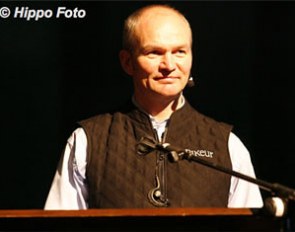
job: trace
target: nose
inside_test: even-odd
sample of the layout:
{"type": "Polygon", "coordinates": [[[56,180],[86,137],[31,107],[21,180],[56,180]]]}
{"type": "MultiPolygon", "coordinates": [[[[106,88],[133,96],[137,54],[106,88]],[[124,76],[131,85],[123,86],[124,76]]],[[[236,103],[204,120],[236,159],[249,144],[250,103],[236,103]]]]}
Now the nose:
{"type": "Polygon", "coordinates": [[[175,70],[176,65],[175,62],[173,55],[170,53],[165,53],[162,57],[160,65],[160,70],[168,71],[170,72],[174,70],[175,70]]]}

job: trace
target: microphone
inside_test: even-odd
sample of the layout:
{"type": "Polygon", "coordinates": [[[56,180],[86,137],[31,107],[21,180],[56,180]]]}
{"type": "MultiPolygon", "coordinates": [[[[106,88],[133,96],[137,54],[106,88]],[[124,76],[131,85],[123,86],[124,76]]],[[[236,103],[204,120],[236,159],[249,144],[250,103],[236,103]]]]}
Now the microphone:
{"type": "Polygon", "coordinates": [[[154,138],[150,137],[142,137],[139,142],[138,142],[136,146],[137,148],[137,154],[142,155],[146,155],[150,153],[155,150],[156,150],[156,145],[157,143],[154,138]]]}
{"type": "MultiPolygon", "coordinates": [[[[213,164],[209,162],[199,158],[199,153],[197,149],[197,151],[188,149],[183,149],[176,146],[174,146],[169,143],[157,143],[153,138],[149,137],[142,137],[137,146],[137,153],[141,155],[145,155],[155,150],[161,151],[167,153],[168,155],[168,160],[172,162],[178,162],[179,160],[186,159],[189,161],[196,159],[195,161],[198,162],[203,163],[203,165],[207,165],[208,166],[213,165],[213,164]]],[[[216,166],[215,163],[214,166],[216,166]]]]}
{"type": "Polygon", "coordinates": [[[172,145],[168,143],[165,143],[161,144],[157,144],[156,148],[164,152],[168,153],[168,157],[169,161],[173,162],[177,162],[182,159],[183,159],[186,151],[178,147],[172,146],[172,145]]]}
{"type": "Polygon", "coordinates": [[[175,162],[179,161],[180,158],[184,152],[182,149],[174,146],[172,146],[168,143],[164,143],[162,144],[157,142],[154,138],[150,137],[142,137],[138,143],[137,146],[137,153],[140,155],[146,155],[156,150],[162,151],[168,153],[168,158],[171,162],[175,162]]]}
{"type": "Polygon", "coordinates": [[[272,193],[272,195],[277,196],[282,200],[282,202],[274,198],[270,201],[266,202],[267,207],[272,209],[268,211],[276,211],[276,217],[277,216],[282,216],[287,212],[286,207],[282,207],[290,200],[295,201],[295,189],[290,188],[286,186],[276,183],[272,183],[249,176],[225,167],[221,166],[217,164],[198,157],[198,152],[193,150],[187,149],[182,149],[178,147],[173,146],[168,143],[159,143],[150,137],[142,137],[137,145],[137,153],[141,155],[145,155],[155,150],[166,152],[168,154],[168,158],[173,162],[176,162],[180,160],[185,159],[189,161],[193,161],[203,165],[214,169],[219,171],[239,178],[249,182],[257,185],[261,188],[272,193]]]}

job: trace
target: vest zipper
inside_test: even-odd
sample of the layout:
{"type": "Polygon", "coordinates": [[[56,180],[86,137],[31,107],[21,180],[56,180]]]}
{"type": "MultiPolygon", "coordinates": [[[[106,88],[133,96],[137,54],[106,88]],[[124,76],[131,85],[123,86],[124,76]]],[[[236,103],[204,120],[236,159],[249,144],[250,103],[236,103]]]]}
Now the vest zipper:
{"type": "MultiPolygon", "coordinates": [[[[156,151],[156,168],[155,173],[156,187],[150,190],[148,195],[150,202],[154,205],[158,207],[166,207],[169,205],[169,201],[167,197],[167,158],[166,154],[162,153],[163,152],[156,151]]],[[[161,141],[160,140],[158,136],[157,131],[153,128],[154,136],[158,142],[165,142],[167,132],[168,124],[169,120],[162,135],[161,141]]]]}

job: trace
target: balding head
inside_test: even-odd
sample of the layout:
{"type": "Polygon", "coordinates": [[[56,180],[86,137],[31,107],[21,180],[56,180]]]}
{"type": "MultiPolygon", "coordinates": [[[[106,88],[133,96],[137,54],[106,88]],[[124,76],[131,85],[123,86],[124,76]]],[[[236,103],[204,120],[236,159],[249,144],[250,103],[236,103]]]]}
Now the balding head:
{"type": "Polygon", "coordinates": [[[142,31],[138,32],[137,29],[140,24],[145,26],[154,22],[153,26],[156,27],[157,25],[157,20],[160,19],[162,20],[165,19],[169,21],[171,19],[178,19],[189,32],[190,36],[190,42],[192,46],[192,33],[190,25],[184,15],[174,8],[168,5],[154,4],[153,5],[149,5],[141,8],[132,13],[125,21],[124,25],[123,34],[123,49],[127,50],[131,52],[134,51],[138,44],[138,33],[142,33],[142,31]]]}

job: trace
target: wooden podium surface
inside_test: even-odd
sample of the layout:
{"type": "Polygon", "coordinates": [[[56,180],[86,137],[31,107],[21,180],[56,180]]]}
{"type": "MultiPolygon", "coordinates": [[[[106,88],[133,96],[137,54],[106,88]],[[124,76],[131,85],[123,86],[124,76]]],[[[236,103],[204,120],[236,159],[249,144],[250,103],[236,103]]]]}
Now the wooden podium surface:
{"type": "Polygon", "coordinates": [[[164,208],[154,209],[100,209],[76,210],[0,210],[0,231],[283,231],[283,219],[259,213],[259,210],[243,209],[213,208],[164,208]]]}

